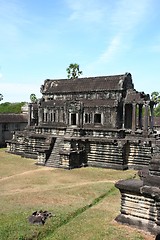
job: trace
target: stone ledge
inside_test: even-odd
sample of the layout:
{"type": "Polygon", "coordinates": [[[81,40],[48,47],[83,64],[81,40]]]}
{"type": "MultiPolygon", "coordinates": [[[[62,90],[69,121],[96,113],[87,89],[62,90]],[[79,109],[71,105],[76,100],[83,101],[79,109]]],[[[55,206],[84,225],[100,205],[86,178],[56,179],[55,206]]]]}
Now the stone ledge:
{"type": "Polygon", "coordinates": [[[140,193],[140,189],[143,185],[143,181],[136,179],[129,179],[127,180],[122,180],[118,181],[115,185],[120,191],[125,191],[126,193],[126,191],[135,193],[139,193],[140,195],[141,191],[140,193]]]}

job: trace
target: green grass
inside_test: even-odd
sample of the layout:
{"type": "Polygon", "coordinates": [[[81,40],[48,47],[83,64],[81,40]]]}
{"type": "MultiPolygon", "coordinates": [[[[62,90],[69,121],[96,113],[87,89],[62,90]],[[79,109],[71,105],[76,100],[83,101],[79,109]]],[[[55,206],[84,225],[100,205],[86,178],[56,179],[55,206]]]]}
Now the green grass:
{"type": "Polygon", "coordinates": [[[115,217],[119,214],[120,206],[120,193],[114,186],[114,182],[120,179],[130,178],[134,175],[135,171],[120,171],[108,169],[94,168],[83,168],[71,170],[48,168],[35,165],[35,160],[22,158],[18,156],[6,153],[4,149],[0,149],[0,204],[1,208],[0,225],[0,240],[29,240],[33,239],[41,240],[62,239],[73,240],[81,240],[85,239],[96,240],[100,239],[113,240],[117,239],[124,240],[132,240],[155,239],[150,236],[145,234],[141,231],[123,226],[114,221],[115,217]],[[33,211],[41,209],[51,211],[55,216],[47,220],[45,226],[30,225],[28,221],[28,217],[33,211]]]}

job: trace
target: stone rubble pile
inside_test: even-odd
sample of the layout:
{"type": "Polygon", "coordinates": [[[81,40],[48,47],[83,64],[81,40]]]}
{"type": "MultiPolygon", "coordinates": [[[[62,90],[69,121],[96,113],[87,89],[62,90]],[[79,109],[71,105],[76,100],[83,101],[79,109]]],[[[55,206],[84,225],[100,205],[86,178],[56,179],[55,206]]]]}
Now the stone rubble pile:
{"type": "Polygon", "coordinates": [[[47,219],[51,217],[53,217],[52,213],[48,212],[49,211],[45,211],[39,210],[41,211],[36,211],[32,213],[33,214],[28,217],[28,221],[32,224],[35,224],[44,225],[47,219]]]}

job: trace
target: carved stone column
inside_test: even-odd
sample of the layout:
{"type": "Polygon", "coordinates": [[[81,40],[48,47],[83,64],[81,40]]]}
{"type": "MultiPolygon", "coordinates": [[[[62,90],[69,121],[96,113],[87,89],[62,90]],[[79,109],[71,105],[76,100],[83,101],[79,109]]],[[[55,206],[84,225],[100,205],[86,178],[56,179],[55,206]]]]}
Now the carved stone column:
{"type": "Polygon", "coordinates": [[[153,110],[154,104],[150,104],[151,117],[150,122],[150,126],[151,130],[153,130],[154,124],[154,111],[153,110]]]}
{"type": "Polygon", "coordinates": [[[42,108],[39,108],[38,111],[38,122],[41,123],[42,123],[43,119],[43,112],[42,108]]]}
{"type": "Polygon", "coordinates": [[[144,109],[144,132],[146,133],[148,130],[148,124],[149,110],[149,103],[148,100],[145,104],[144,109]]]}
{"type": "Polygon", "coordinates": [[[136,128],[136,103],[133,103],[132,106],[132,131],[135,132],[136,128]]]}
{"type": "Polygon", "coordinates": [[[83,103],[81,101],[79,113],[80,117],[80,127],[82,128],[83,127],[84,117],[83,103]]]}
{"type": "Polygon", "coordinates": [[[28,126],[31,126],[31,123],[32,119],[31,121],[32,115],[32,104],[30,102],[28,105],[28,126]]]}
{"type": "Polygon", "coordinates": [[[123,113],[122,126],[123,130],[125,127],[125,103],[123,103],[123,113]]]}
{"type": "Polygon", "coordinates": [[[141,129],[142,129],[142,113],[143,105],[141,104],[139,104],[139,109],[138,122],[138,128],[141,129]]]}

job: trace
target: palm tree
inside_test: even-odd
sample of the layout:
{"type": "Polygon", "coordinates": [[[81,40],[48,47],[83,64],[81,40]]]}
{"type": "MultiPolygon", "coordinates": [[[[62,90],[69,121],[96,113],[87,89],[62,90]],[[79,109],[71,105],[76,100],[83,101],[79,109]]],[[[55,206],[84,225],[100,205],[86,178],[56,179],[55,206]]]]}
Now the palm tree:
{"type": "Polygon", "coordinates": [[[79,65],[75,63],[73,64],[72,62],[66,70],[68,75],[67,74],[68,79],[75,79],[79,77],[79,76],[83,74],[82,71],[79,70],[79,65]]]}
{"type": "Polygon", "coordinates": [[[1,93],[0,95],[0,101],[4,100],[3,99],[3,95],[1,93]]]}
{"type": "Polygon", "coordinates": [[[160,92],[155,92],[157,91],[151,93],[151,101],[152,99],[155,103],[154,114],[156,116],[160,116],[160,92]]]}
{"type": "Polygon", "coordinates": [[[30,96],[30,99],[32,103],[36,103],[37,102],[37,98],[35,94],[33,92],[30,96]]]}
{"type": "Polygon", "coordinates": [[[157,92],[155,91],[151,93],[151,99],[156,103],[154,104],[159,104],[160,102],[160,92],[157,92]]]}

